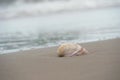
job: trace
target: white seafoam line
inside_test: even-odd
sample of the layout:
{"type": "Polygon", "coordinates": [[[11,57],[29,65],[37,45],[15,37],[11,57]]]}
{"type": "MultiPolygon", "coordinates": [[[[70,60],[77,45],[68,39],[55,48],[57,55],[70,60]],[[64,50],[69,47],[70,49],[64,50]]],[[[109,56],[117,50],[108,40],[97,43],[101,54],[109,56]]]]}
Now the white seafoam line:
{"type": "Polygon", "coordinates": [[[60,41],[56,44],[52,43],[45,44],[47,45],[38,46],[28,47],[24,47],[17,49],[7,50],[3,50],[1,47],[0,51],[0,54],[6,54],[16,52],[29,50],[34,49],[46,48],[50,47],[54,47],[60,45],[62,43],[67,42],[80,43],[85,43],[97,41],[107,40],[112,39],[120,38],[120,37],[108,37],[104,38],[98,39],[84,40],[79,40],[81,39],[68,41],[62,40],[64,41],[60,41]]]}

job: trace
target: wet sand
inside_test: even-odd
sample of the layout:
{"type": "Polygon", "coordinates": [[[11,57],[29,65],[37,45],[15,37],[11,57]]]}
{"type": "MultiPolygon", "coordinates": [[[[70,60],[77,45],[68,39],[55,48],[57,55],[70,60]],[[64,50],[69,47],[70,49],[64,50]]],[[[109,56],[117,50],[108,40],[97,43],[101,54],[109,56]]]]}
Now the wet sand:
{"type": "Polygon", "coordinates": [[[62,57],[64,58],[57,57],[57,55],[56,51],[57,47],[44,48],[40,49],[35,49],[27,51],[21,51],[9,54],[1,54],[0,57],[0,80],[120,80],[120,39],[113,39],[109,40],[99,41],[81,44],[83,46],[89,50],[90,54],[82,56],[66,57],[62,57]]]}

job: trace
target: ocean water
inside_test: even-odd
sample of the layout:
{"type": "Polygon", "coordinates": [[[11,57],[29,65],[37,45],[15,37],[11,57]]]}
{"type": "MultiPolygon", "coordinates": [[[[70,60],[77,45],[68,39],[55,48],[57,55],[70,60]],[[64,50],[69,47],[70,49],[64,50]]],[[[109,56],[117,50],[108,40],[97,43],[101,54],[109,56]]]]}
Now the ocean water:
{"type": "Polygon", "coordinates": [[[76,42],[80,43],[87,42],[102,40],[117,38],[120,38],[120,9],[119,4],[120,6],[120,0],[108,0],[110,1],[104,0],[2,0],[4,1],[0,1],[0,54],[2,54],[14,52],[23,50],[27,50],[35,48],[39,48],[55,46],[60,44],[64,42],[76,42]]]}

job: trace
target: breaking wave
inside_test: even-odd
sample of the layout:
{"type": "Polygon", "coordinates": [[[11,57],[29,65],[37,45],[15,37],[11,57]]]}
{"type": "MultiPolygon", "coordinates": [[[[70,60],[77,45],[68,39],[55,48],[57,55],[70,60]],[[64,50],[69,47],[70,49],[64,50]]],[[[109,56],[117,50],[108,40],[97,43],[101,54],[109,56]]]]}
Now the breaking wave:
{"type": "Polygon", "coordinates": [[[9,19],[13,18],[28,17],[33,16],[46,15],[56,13],[66,12],[71,11],[75,11],[84,10],[91,9],[102,8],[114,6],[120,6],[120,0],[108,0],[110,1],[106,0],[2,0],[4,1],[0,1],[0,19],[9,19]]]}

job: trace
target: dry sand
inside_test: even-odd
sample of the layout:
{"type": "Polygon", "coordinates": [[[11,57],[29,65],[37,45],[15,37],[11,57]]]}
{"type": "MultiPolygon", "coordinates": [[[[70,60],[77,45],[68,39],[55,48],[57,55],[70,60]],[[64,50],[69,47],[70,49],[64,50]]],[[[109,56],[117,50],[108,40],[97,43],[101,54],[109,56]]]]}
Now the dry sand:
{"type": "Polygon", "coordinates": [[[66,57],[61,58],[57,57],[56,51],[57,47],[46,48],[33,50],[16,52],[17,53],[5,54],[0,55],[0,80],[120,80],[120,39],[112,39],[114,40],[109,40],[94,42],[82,44],[82,46],[83,46],[88,49],[91,54],[82,56],[66,57]]]}

